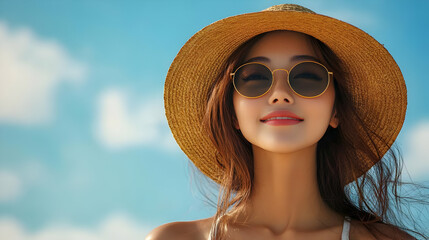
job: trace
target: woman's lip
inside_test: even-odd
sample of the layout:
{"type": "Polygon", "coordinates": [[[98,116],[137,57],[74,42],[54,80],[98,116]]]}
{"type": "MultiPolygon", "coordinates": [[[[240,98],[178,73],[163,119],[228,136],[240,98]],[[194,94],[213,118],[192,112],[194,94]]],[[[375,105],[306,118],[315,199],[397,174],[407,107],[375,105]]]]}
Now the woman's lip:
{"type": "Polygon", "coordinates": [[[270,120],[266,120],[264,121],[262,120],[260,121],[266,124],[274,126],[285,125],[294,125],[299,123],[303,121],[302,120],[286,119],[274,119],[270,120]]]}
{"type": "Polygon", "coordinates": [[[261,119],[261,121],[265,121],[271,118],[276,117],[287,117],[296,119],[298,120],[304,120],[295,114],[289,111],[285,110],[281,110],[279,111],[274,111],[268,114],[261,119]]]}

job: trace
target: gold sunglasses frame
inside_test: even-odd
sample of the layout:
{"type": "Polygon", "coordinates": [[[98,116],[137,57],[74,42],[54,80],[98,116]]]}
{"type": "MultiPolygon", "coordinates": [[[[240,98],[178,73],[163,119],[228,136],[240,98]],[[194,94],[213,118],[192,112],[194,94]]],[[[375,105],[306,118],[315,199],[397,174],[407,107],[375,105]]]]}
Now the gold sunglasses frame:
{"type": "Polygon", "coordinates": [[[252,62],[246,63],[240,66],[232,73],[230,73],[234,87],[235,90],[242,96],[248,98],[258,98],[263,96],[269,92],[274,84],[275,79],[274,76],[274,72],[278,70],[283,70],[287,72],[287,82],[289,86],[290,89],[297,95],[304,98],[315,98],[320,96],[325,93],[329,86],[331,81],[331,78],[333,78],[333,72],[331,72],[322,64],[318,62],[314,61],[303,61],[297,63],[293,66],[289,70],[280,68],[278,69],[270,70],[272,69],[265,64],[258,62],[252,62]],[[315,96],[307,97],[309,96],[304,96],[298,93],[291,87],[289,77],[289,73],[298,65],[307,62],[316,63],[323,67],[326,71],[328,74],[328,83],[322,93],[319,94],[315,96]],[[250,64],[257,64],[262,65],[268,69],[271,73],[272,80],[269,88],[267,91],[260,95],[255,97],[249,97],[242,94],[237,90],[235,83],[235,76],[237,71],[244,66],[248,65],[250,64]]]}

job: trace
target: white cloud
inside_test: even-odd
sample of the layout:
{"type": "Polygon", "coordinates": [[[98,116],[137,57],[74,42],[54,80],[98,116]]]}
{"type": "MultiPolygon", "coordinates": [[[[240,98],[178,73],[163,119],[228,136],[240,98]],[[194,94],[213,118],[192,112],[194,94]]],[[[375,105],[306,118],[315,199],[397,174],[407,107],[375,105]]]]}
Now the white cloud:
{"type": "Polygon", "coordinates": [[[57,239],[66,240],[121,240],[125,239],[130,240],[143,240],[153,227],[154,226],[146,226],[137,222],[124,214],[114,214],[109,216],[94,229],[90,229],[62,224],[55,224],[41,230],[33,232],[30,232],[25,229],[20,222],[13,218],[9,217],[4,217],[0,218],[0,236],[7,236],[9,240],[59,240],[57,239]]]}
{"type": "Polygon", "coordinates": [[[410,130],[406,137],[407,141],[406,150],[404,157],[405,166],[408,171],[413,179],[422,178],[427,178],[429,170],[429,121],[422,121],[410,130]]]}
{"type": "Polygon", "coordinates": [[[162,92],[158,95],[146,96],[139,100],[137,104],[130,100],[130,96],[126,91],[114,88],[110,88],[103,91],[99,96],[97,106],[98,111],[95,126],[95,134],[97,138],[101,143],[109,148],[118,149],[135,146],[140,146],[144,145],[158,147],[169,150],[177,150],[178,148],[169,130],[164,112],[162,92]]]}
{"type": "Polygon", "coordinates": [[[0,236],[2,236],[2,238],[8,237],[8,240],[21,240],[25,239],[24,230],[19,222],[18,223],[15,219],[11,218],[2,217],[1,219],[0,217],[0,236]]]}
{"type": "Polygon", "coordinates": [[[53,41],[49,41],[38,36],[30,28],[10,29],[6,23],[0,21],[0,122],[6,122],[16,124],[32,125],[45,123],[50,121],[53,116],[54,99],[55,91],[61,81],[68,81],[75,84],[82,82],[86,74],[85,65],[70,58],[65,48],[58,43],[53,41]]]}
{"type": "Polygon", "coordinates": [[[21,179],[14,173],[10,171],[2,170],[0,168],[0,202],[9,202],[14,200],[20,196],[21,196],[22,192],[23,192],[21,179]]]}

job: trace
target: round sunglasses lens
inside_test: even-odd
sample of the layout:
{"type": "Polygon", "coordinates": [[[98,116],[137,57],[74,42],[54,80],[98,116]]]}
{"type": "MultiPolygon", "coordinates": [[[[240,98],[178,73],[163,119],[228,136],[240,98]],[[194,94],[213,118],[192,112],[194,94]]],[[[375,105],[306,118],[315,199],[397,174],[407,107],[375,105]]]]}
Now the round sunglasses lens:
{"type": "Polygon", "coordinates": [[[297,65],[290,71],[289,79],[291,87],[294,91],[300,95],[308,97],[312,97],[317,96],[324,92],[328,85],[329,79],[328,73],[326,68],[319,64],[315,62],[305,62],[297,65]]]}
{"type": "Polygon", "coordinates": [[[243,95],[249,97],[257,97],[262,95],[268,91],[271,85],[272,79],[271,71],[266,67],[261,64],[250,63],[252,64],[247,64],[242,66],[236,71],[234,79],[234,84],[238,92],[243,95]]]}

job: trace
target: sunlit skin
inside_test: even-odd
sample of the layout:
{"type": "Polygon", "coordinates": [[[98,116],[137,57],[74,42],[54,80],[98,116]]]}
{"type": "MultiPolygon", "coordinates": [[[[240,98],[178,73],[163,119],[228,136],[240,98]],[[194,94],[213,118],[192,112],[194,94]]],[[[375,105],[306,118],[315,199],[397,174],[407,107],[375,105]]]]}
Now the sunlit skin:
{"type": "MultiPolygon", "coordinates": [[[[251,204],[247,206],[248,212],[247,216],[240,216],[241,220],[247,217],[247,224],[277,236],[293,236],[301,231],[318,231],[324,229],[332,229],[338,236],[341,232],[343,217],[326,206],[322,200],[317,186],[316,171],[316,150],[317,144],[324,134],[329,126],[336,128],[339,124],[333,108],[335,97],[334,86],[331,84],[323,95],[315,98],[304,98],[293,93],[286,81],[287,71],[274,71],[274,85],[268,93],[259,98],[246,98],[234,91],[233,102],[238,122],[235,126],[252,145],[254,156],[255,178],[254,186],[251,196],[251,204]],[[274,110],[289,110],[305,120],[295,125],[277,126],[269,125],[260,121],[262,117],[274,110]]],[[[263,62],[272,69],[289,69],[297,63],[308,59],[292,60],[295,56],[304,55],[316,57],[308,38],[304,35],[293,32],[269,33],[255,44],[248,53],[246,59],[262,56],[268,58],[270,62],[263,62]]]]}

